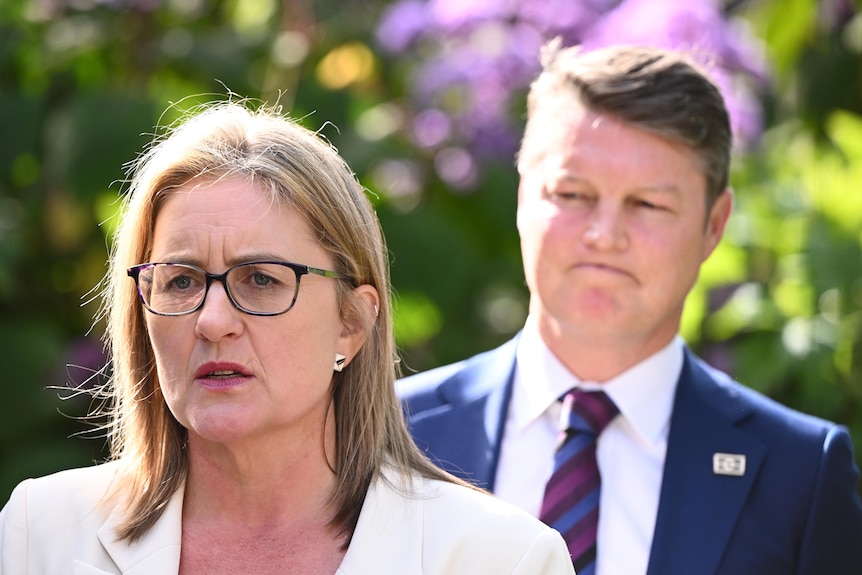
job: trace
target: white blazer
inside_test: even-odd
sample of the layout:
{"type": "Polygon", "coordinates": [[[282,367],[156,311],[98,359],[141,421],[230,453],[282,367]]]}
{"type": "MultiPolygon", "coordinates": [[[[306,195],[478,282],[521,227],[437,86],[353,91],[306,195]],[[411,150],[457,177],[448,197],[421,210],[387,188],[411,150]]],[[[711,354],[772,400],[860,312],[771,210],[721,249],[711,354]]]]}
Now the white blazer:
{"type": "MultiPolygon", "coordinates": [[[[411,496],[380,478],[371,483],[355,531],[337,575],[409,575],[413,574],[466,575],[490,575],[507,574],[540,575],[574,574],[569,554],[560,535],[524,512],[489,495],[449,483],[416,478],[411,496]]],[[[70,470],[20,483],[0,513],[0,575],[72,574],[77,575],[167,575],[179,573],[183,488],[177,491],[156,523],[143,537],[131,544],[116,540],[115,529],[121,519],[121,508],[103,501],[118,468],[114,463],[70,470]]]]}

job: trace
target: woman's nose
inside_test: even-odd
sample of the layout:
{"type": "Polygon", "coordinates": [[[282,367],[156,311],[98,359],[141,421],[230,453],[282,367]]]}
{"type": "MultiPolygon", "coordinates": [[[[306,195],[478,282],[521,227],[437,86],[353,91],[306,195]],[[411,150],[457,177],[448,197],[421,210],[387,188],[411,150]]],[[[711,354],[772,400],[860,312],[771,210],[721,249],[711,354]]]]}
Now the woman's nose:
{"type": "Polygon", "coordinates": [[[222,282],[212,282],[210,285],[201,308],[196,313],[198,314],[195,329],[198,336],[210,341],[218,341],[223,338],[239,334],[242,330],[243,323],[241,318],[242,312],[235,307],[231,301],[222,282]]]}

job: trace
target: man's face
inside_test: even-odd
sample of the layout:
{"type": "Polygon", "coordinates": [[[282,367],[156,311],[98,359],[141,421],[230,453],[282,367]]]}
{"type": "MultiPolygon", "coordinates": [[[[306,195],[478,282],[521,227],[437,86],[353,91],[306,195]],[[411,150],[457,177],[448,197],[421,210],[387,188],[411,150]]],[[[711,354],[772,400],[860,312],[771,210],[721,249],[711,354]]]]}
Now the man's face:
{"type": "Polygon", "coordinates": [[[691,150],[607,116],[569,105],[561,115],[545,110],[546,133],[533,133],[522,164],[517,219],[526,278],[531,294],[531,313],[537,317],[545,341],[556,339],[593,346],[617,346],[643,350],[644,357],[666,345],[677,332],[686,295],[696,281],[700,266],[719,242],[732,204],[730,191],[721,194],[707,215],[705,179],[691,150]]]}

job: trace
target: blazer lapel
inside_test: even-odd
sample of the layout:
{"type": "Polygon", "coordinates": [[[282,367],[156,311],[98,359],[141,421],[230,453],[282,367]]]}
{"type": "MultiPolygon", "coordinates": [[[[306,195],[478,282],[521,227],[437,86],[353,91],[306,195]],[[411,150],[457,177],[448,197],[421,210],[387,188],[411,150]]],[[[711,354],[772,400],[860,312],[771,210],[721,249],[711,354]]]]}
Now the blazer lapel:
{"type": "Polygon", "coordinates": [[[416,442],[430,453],[446,454],[445,459],[435,461],[444,469],[479,486],[492,491],[506,417],[511,396],[515,361],[516,337],[500,347],[467,360],[464,367],[438,387],[442,406],[413,418],[411,424],[415,436],[423,438],[416,442]]]}
{"type": "MultiPolygon", "coordinates": [[[[179,570],[181,538],[181,527],[184,487],[181,487],[171,498],[159,519],[141,538],[132,543],[117,540],[115,535],[117,527],[122,519],[121,508],[115,508],[98,532],[98,538],[108,554],[117,566],[117,572],[126,575],[147,575],[157,573],[161,575],[177,574],[179,570]]],[[[94,575],[105,573],[84,564],[75,565],[74,573],[82,575],[94,575]]]]}
{"type": "MultiPolygon", "coordinates": [[[[423,528],[424,519],[422,495],[412,498],[398,494],[397,489],[408,489],[399,484],[397,474],[387,475],[384,469],[383,476],[375,478],[370,485],[355,529],[349,547],[335,575],[361,575],[371,572],[378,574],[422,575],[423,528]]],[[[416,482],[424,480],[415,477],[416,482]]]]}
{"type": "Polygon", "coordinates": [[[102,570],[80,561],[73,561],[71,575],[114,575],[116,572],[102,570]]]}
{"type": "Polygon", "coordinates": [[[757,475],[767,449],[762,443],[739,430],[737,426],[750,416],[732,388],[719,384],[687,349],[672,412],[661,493],[647,575],[665,575],[714,574],[718,567],[738,516],[757,475]],[[714,471],[714,454],[728,454],[745,457],[745,471],[741,477],[726,470],[714,471]]]}

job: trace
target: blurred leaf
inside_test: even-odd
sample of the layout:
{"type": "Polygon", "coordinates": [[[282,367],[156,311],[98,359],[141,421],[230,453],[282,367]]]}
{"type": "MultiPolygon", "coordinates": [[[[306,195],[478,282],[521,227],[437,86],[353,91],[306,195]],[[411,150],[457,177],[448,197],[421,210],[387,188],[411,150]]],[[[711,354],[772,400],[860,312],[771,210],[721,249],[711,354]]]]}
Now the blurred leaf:
{"type": "Polygon", "coordinates": [[[60,356],[62,342],[59,331],[48,322],[11,320],[6,317],[0,325],[0,361],[4,365],[15,366],[15,374],[4,391],[6,399],[0,406],[0,445],[9,442],[11,438],[26,436],[30,432],[46,425],[55,414],[55,408],[50,399],[50,392],[45,391],[45,384],[60,356]]]}
{"type": "Polygon", "coordinates": [[[862,160],[862,117],[846,111],[839,110],[832,113],[828,118],[825,126],[827,133],[847,157],[852,161],[858,161],[862,160]]]}
{"type": "Polygon", "coordinates": [[[807,42],[815,32],[817,9],[817,0],[782,0],[778,1],[751,3],[747,15],[761,33],[766,42],[769,52],[770,60],[779,72],[786,73],[795,65],[807,42]]]}
{"type": "Polygon", "coordinates": [[[54,181],[62,182],[70,186],[79,198],[92,202],[105,187],[124,177],[123,164],[135,158],[138,152],[150,138],[143,135],[151,132],[155,116],[152,105],[149,101],[137,95],[103,92],[82,94],[73,99],[68,108],[58,113],[50,125],[48,154],[52,162],[48,165],[54,181]]]}
{"type": "MultiPolygon", "coordinates": [[[[286,112],[332,140],[372,193],[391,252],[398,344],[407,368],[423,369],[463,358],[501,343],[520,327],[529,297],[524,283],[515,218],[518,178],[512,156],[524,118],[523,89],[535,72],[540,31],[552,29],[570,39],[582,36],[540,0],[514,18],[481,2],[458,5],[464,19],[444,34],[438,22],[413,31],[426,39],[411,45],[409,19],[390,23],[389,34],[379,35],[381,14],[402,3],[377,0],[282,2],[275,0],[131,3],[6,0],[0,3],[0,197],[0,356],[17,374],[4,380],[6,400],[0,410],[0,493],[22,477],[97,460],[103,444],[69,439],[83,424],[55,412],[80,413],[81,404],[61,403],[47,387],[61,379],[68,346],[89,329],[96,303],[81,304],[104,273],[109,239],[116,222],[124,166],[150,141],[154,123],[168,124],[193,104],[220,98],[229,90],[253,98],[278,99],[286,112]],[[415,118],[430,105],[449,132],[440,142],[420,145],[415,118]],[[404,42],[400,53],[380,53],[396,40],[404,42]]],[[[857,446],[862,446],[862,198],[862,62],[859,3],[804,0],[733,2],[734,11],[765,44],[769,74],[746,81],[773,85],[772,91],[759,90],[767,129],[759,145],[734,159],[735,208],[722,244],[705,264],[685,306],[680,333],[711,361],[744,382],[785,403],[849,425],[857,446]]],[[[724,54],[743,68],[761,59],[749,44],[728,44],[739,21],[725,20],[706,32],[738,50],[724,54]]],[[[604,18],[607,1],[577,12],[576,18],[604,18]]],[[[606,33],[624,36],[636,28],[610,28],[606,33]]],[[[669,22],[658,22],[647,31],[664,30],[669,22]]]]}
{"type": "Polygon", "coordinates": [[[394,319],[396,338],[400,345],[410,347],[422,345],[432,337],[438,334],[443,323],[439,309],[423,293],[407,292],[399,292],[394,303],[394,319]]]}

